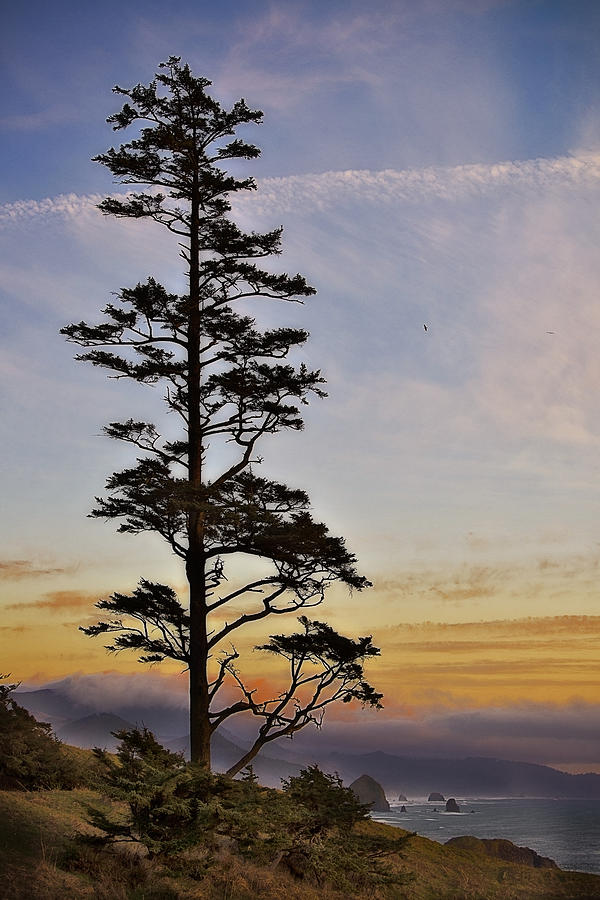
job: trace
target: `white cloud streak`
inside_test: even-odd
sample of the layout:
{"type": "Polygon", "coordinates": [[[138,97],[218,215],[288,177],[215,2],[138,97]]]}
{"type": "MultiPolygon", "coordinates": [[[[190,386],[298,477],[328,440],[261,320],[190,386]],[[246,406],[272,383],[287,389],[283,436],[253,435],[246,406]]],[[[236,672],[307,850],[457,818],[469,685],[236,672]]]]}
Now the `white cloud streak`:
{"type": "Polygon", "coordinates": [[[55,216],[74,219],[92,210],[105,198],[101,195],[79,195],[72,193],[51,197],[38,200],[21,200],[6,204],[0,206],[0,225],[9,226],[24,220],[46,218],[55,216]]]}
{"type": "Polygon", "coordinates": [[[297,209],[300,203],[305,211],[312,209],[326,209],[341,202],[360,200],[387,204],[412,203],[430,199],[455,200],[492,194],[501,190],[532,191],[600,184],[600,154],[578,157],[563,157],[549,160],[539,159],[520,162],[502,162],[491,165],[479,164],[450,167],[432,167],[400,171],[386,170],[378,172],[355,170],[261,180],[258,209],[286,212],[297,209]]]}
{"type": "MultiPolygon", "coordinates": [[[[361,170],[331,171],[323,173],[260,179],[258,194],[235,198],[235,209],[243,213],[250,205],[254,214],[299,211],[325,210],[345,202],[361,201],[387,204],[416,203],[433,198],[451,201],[492,195],[500,191],[537,192],[562,188],[600,187],[600,154],[590,153],[577,156],[443,167],[431,167],[398,171],[389,169],[379,171],[361,170]]],[[[22,200],[0,206],[0,225],[8,226],[23,220],[56,216],[72,220],[93,211],[104,196],[67,194],[38,200],[22,200]]]]}

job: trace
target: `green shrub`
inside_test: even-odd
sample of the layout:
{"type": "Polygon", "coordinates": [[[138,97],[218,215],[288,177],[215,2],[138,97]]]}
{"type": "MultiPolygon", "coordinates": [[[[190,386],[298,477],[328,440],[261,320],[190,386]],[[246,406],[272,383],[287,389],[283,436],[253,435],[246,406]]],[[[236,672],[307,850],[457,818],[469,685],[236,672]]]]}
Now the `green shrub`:
{"type": "Polygon", "coordinates": [[[115,758],[103,750],[95,748],[94,753],[104,773],[103,790],[113,799],[127,803],[128,815],[119,818],[113,817],[95,808],[89,808],[89,822],[104,834],[97,840],[104,843],[122,841],[141,842],[148,850],[150,855],[171,850],[179,845],[197,817],[199,803],[188,787],[190,776],[182,755],[170,752],[160,745],[149,730],[137,728],[113,733],[121,741],[115,758]]]}
{"type": "Polygon", "coordinates": [[[351,789],[345,787],[337,774],[326,774],[315,765],[302,770],[300,774],[283,781],[284,794],[297,814],[296,827],[292,835],[292,845],[281,861],[297,878],[306,878],[321,884],[327,883],[341,891],[352,891],[357,888],[389,883],[398,883],[401,879],[386,867],[386,859],[397,851],[408,838],[401,836],[391,839],[368,835],[356,830],[355,825],[369,818],[369,804],[362,804],[351,789]]]}
{"type": "Polygon", "coordinates": [[[49,724],[39,722],[26,710],[17,703],[12,695],[18,684],[0,684],[0,786],[6,789],[36,790],[45,789],[70,789],[80,784],[81,772],[75,761],[61,750],[62,745],[55,737],[49,724]]]}
{"type": "Polygon", "coordinates": [[[282,790],[261,787],[250,767],[238,781],[185,763],[182,757],[163,748],[146,728],[114,733],[121,741],[115,758],[99,750],[94,751],[105,772],[104,790],[114,800],[124,801],[126,812],[120,816],[90,809],[90,823],[102,831],[100,842],[134,841],[146,846],[150,857],[158,857],[171,873],[202,881],[209,876],[219,858],[235,855],[259,866],[282,866],[296,877],[349,892],[360,885],[365,887],[399,880],[387,870],[385,859],[400,848],[406,837],[382,838],[362,833],[356,826],[368,818],[368,806],[359,802],[353,791],[343,786],[339,776],[326,774],[315,765],[284,781],[282,790]]]}
{"type": "Polygon", "coordinates": [[[369,818],[370,805],[361,803],[350,788],[345,788],[337,773],[333,775],[322,772],[316,764],[301,771],[299,775],[282,781],[283,791],[293,803],[301,805],[305,812],[304,827],[314,834],[337,828],[351,829],[357,822],[369,818]]]}

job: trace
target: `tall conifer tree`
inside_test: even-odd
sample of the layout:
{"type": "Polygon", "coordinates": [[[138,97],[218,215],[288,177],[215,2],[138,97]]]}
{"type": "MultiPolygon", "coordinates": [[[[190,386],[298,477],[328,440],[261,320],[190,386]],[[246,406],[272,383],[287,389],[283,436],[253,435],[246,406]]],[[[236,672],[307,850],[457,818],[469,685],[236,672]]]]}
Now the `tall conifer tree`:
{"type": "Polygon", "coordinates": [[[356,561],[343,542],[311,517],[306,493],[254,474],[257,442],[265,435],[304,427],[299,408],[310,395],[325,397],[321,372],[287,363],[289,353],[305,344],[306,331],[289,327],[260,331],[251,317],[238,311],[239,302],[253,297],[295,303],[316,293],[301,275],[273,274],[260,267],[260,259],[280,252],[281,228],[263,234],[242,232],[230,218],[229,194],[255,189],[254,179],[237,178],[218,166],[226,161],[257,158],[259,148],[235,136],[237,127],[260,122],[263,114],[240,100],[227,111],[205,91],[211,82],[193,76],[188,65],[171,56],[149,85],[113,89],[126,98],[123,108],[108,119],[116,132],[134,126],[135,138],[96,157],[124,185],[142,185],[145,190],[108,198],[99,207],[108,216],[151,219],[177,236],[190,287],[184,296],[171,293],[153,278],[121,291],[103,310],[105,321],[92,325],[82,322],[61,329],[68,340],[88,349],[76,357],[143,384],[164,384],[166,407],[182,419],[181,437],[165,440],[156,425],[133,418],[107,425],[104,432],[143,451],[134,466],[113,474],[107,481],[108,497],[99,499],[91,515],[120,521],[120,532],[160,534],[183,561],[189,586],[188,604],[183,604],[170,587],[143,579],[131,595],[116,593],[96,605],[111,615],[83,632],[113,635],[109,650],[137,649],[143,663],[175,658],[189,667],[191,758],[210,767],[210,735],[229,716],[251,712],[260,722],[256,742],[230,774],[247,764],[265,743],[321,720],[325,706],[336,700],[379,706],[381,697],[363,677],[363,660],[379,653],[369,637],[350,640],[325,624],[300,616],[301,631],[291,635],[274,635],[260,648],[289,661],[289,684],[274,697],[258,700],[238,670],[236,648],[222,649],[240,627],[269,616],[302,611],[321,603],[327,586],[337,580],[358,591],[370,583],[356,571],[356,561]],[[261,558],[269,570],[231,588],[226,575],[243,556],[261,558]],[[216,696],[227,682],[237,687],[240,699],[220,707],[216,696]],[[243,601],[248,610],[216,625],[216,618],[243,601]],[[222,453],[226,442],[238,452],[222,453]]]}

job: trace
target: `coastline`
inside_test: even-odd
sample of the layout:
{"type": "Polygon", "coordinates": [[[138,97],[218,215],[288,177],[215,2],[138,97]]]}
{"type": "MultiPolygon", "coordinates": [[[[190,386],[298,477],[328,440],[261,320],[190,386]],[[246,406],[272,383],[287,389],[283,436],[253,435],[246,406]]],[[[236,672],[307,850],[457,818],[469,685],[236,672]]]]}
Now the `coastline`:
{"type": "Polygon", "coordinates": [[[542,856],[552,858],[561,869],[600,875],[600,800],[576,798],[464,798],[456,797],[460,812],[446,812],[444,804],[413,798],[406,801],[392,801],[389,813],[374,812],[371,817],[378,822],[411,831],[442,844],[453,838],[471,835],[481,839],[501,839],[509,841],[517,846],[530,848],[542,856]],[[400,812],[403,806],[407,812],[400,812]]]}

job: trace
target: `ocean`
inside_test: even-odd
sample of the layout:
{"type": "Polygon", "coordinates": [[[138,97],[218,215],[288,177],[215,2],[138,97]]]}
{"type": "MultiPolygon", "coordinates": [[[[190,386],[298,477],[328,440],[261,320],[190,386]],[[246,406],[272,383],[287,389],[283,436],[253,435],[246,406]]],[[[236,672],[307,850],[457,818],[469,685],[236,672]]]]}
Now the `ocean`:
{"type": "Polygon", "coordinates": [[[467,799],[456,798],[460,809],[460,813],[445,813],[445,803],[417,800],[391,804],[392,808],[389,813],[377,812],[372,814],[373,819],[411,831],[442,843],[455,836],[470,835],[481,838],[505,838],[520,846],[527,846],[541,855],[550,857],[563,869],[600,874],[600,799],[467,799]],[[403,804],[407,812],[400,812],[403,804]]]}

